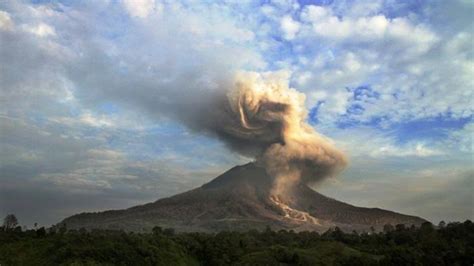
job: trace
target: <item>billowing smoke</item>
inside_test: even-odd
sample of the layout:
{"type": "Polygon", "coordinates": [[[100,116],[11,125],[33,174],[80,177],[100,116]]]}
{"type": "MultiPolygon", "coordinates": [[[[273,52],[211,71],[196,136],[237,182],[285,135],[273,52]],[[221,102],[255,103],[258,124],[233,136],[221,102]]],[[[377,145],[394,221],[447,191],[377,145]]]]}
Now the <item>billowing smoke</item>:
{"type": "MultiPolygon", "coordinates": [[[[74,71],[79,73],[74,78],[82,88],[91,88],[83,97],[93,97],[101,99],[109,99],[113,97],[130,106],[137,106],[146,111],[153,118],[160,119],[164,117],[176,120],[196,132],[218,137],[232,150],[248,157],[256,158],[258,164],[263,165],[271,176],[275,178],[275,193],[284,193],[284,189],[298,183],[313,183],[335,174],[346,165],[345,156],[333,146],[329,140],[319,134],[306,122],[307,112],[304,102],[305,95],[289,87],[289,73],[284,71],[259,73],[233,70],[226,65],[208,63],[196,66],[182,68],[189,71],[179,70],[173,75],[165,71],[137,77],[115,74],[120,72],[114,69],[107,71],[110,75],[95,75],[92,79],[89,69],[98,62],[90,58],[91,63],[75,64],[84,66],[84,70],[80,73],[75,66],[74,71]]],[[[112,66],[105,63],[101,66],[104,70],[112,66]]],[[[164,65],[159,68],[165,70],[169,67],[164,65]]]]}
{"type": "Polygon", "coordinates": [[[274,193],[282,193],[287,187],[301,182],[306,183],[312,183],[334,174],[345,166],[346,160],[344,154],[335,148],[329,140],[320,135],[306,122],[307,112],[304,104],[305,95],[288,86],[289,72],[275,72],[260,73],[250,72],[238,72],[234,78],[225,94],[217,96],[212,115],[206,114],[208,118],[212,117],[209,129],[213,131],[233,149],[241,154],[254,156],[260,164],[264,166],[269,174],[276,179],[274,193]]]}
{"type": "MultiPolygon", "coordinates": [[[[150,50],[159,51],[158,57],[152,60],[138,52],[126,50],[125,56],[120,57],[120,64],[110,64],[112,59],[103,55],[93,46],[66,68],[67,77],[81,90],[75,91],[75,96],[82,99],[84,103],[93,103],[105,100],[123,103],[129,109],[137,108],[158,121],[163,118],[179,121],[193,131],[219,137],[231,149],[245,156],[255,158],[259,164],[264,166],[269,174],[276,179],[275,192],[279,193],[286,187],[300,182],[307,183],[316,182],[334,174],[344,166],[346,161],[345,156],[332,145],[330,141],[317,133],[306,121],[305,95],[289,87],[289,73],[284,71],[260,73],[236,70],[256,57],[252,54],[247,56],[237,48],[233,47],[230,53],[227,48],[213,47],[212,53],[207,50],[203,51],[196,46],[187,45],[198,41],[186,39],[193,35],[181,33],[169,35],[163,40],[159,38],[155,41],[148,35],[137,37],[137,42],[157,44],[160,49],[150,46],[150,50]]],[[[212,44],[206,37],[197,42],[207,44],[202,46],[207,47],[212,44]]]]}

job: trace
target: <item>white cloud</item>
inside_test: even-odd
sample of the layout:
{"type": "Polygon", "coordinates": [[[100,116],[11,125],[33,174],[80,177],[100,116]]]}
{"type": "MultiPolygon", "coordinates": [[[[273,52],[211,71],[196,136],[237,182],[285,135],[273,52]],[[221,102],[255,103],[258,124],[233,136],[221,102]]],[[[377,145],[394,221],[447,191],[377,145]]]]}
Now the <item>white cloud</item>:
{"type": "Polygon", "coordinates": [[[457,149],[461,151],[467,153],[472,159],[474,151],[474,121],[466,124],[463,128],[450,132],[447,140],[446,141],[446,145],[454,149],[457,149]]]}
{"type": "Polygon", "coordinates": [[[33,26],[28,26],[27,25],[26,30],[40,37],[52,36],[56,35],[56,33],[53,27],[44,23],[40,23],[40,24],[33,26]]]}
{"type": "Polygon", "coordinates": [[[360,42],[389,41],[403,42],[409,44],[406,48],[410,50],[410,46],[415,46],[414,49],[420,49],[419,53],[427,51],[438,39],[435,33],[422,24],[414,25],[406,18],[400,17],[391,19],[387,18],[383,15],[376,15],[364,17],[339,17],[333,14],[331,9],[318,6],[306,6],[302,13],[302,18],[310,24],[315,34],[320,37],[339,42],[345,42],[356,43],[360,42]]]}
{"type": "Polygon", "coordinates": [[[281,29],[283,32],[285,39],[290,40],[294,39],[300,28],[300,23],[292,19],[291,16],[284,16],[281,20],[280,25],[281,29]]]}
{"type": "Polygon", "coordinates": [[[422,143],[411,143],[403,145],[403,147],[387,144],[389,145],[384,145],[376,147],[374,149],[370,154],[370,156],[378,158],[379,157],[389,156],[402,157],[413,156],[422,157],[426,157],[438,155],[442,155],[443,153],[439,151],[427,147],[422,143]]]}
{"type": "Polygon", "coordinates": [[[296,79],[298,85],[303,86],[308,82],[308,80],[312,78],[312,73],[308,71],[306,72],[298,73],[296,79]]]}
{"type": "MultiPolygon", "coordinates": [[[[295,65],[294,80],[300,84],[299,88],[311,95],[315,95],[312,91],[319,90],[326,91],[325,104],[319,109],[318,118],[321,123],[335,123],[344,112],[333,106],[348,107],[355,104],[363,108],[360,113],[350,115],[355,121],[366,122],[383,116],[386,124],[410,120],[423,119],[446,115],[456,118],[467,117],[473,114],[473,109],[469,99],[472,99],[474,83],[470,77],[474,75],[472,32],[464,29],[452,29],[448,32],[432,27],[414,14],[389,18],[382,13],[373,12],[354,14],[348,6],[316,6],[308,5],[301,11],[301,18],[304,23],[298,35],[299,39],[304,41],[307,48],[317,42],[319,48],[313,55],[313,64],[295,65]],[[377,99],[356,100],[351,97],[341,97],[348,102],[343,104],[340,97],[330,97],[338,93],[345,94],[348,88],[368,85],[380,95],[377,99]],[[312,73],[311,78],[301,79],[308,72],[312,73]]],[[[307,104],[313,107],[318,99],[310,96],[307,104]]]]}
{"type": "Polygon", "coordinates": [[[129,13],[132,16],[141,18],[145,18],[151,13],[152,13],[155,7],[155,0],[123,0],[123,3],[126,9],[129,13]]]}
{"type": "Polygon", "coordinates": [[[8,13],[4,11],[0,10],[0,30],[10,30],[13,28],[14,24],[10,17],[9,13],[8,13]]]}
{"type": "Polygon", "coordinates": [[[49,121],[65,125],[72,126],[82,126],[103,127],[112,127],[117,124],[111,118],[104,115],[98,115],[94,114],[89,111],[85,111],[77,117],[64,116],[62,117],[52,117],[48,118],[49,121]]]}
{"type": "Polygon", "coordinates": [[[421,158],[425,157],[442,156],[448,156],[454,152],[447,148],[445,144],[441,144],[439,142],[429,142],[422,140],[413,140],[402,143],[397,142],[395,137],[392,134],[379,130],[372,129],[367,127],[358,127],[360,128],[346,129],[332,135],[335,139],[337,144],[344,150],[346,151],[351,158],[356,158],[361,159],[371,157],[369,158],[379,159],[399,157],[403,158],[412,157],[417,157],[421,158]],[[349,138],[345,136],[351,136],[349,138]]]}
{"type": "Polygon", "coordinates": [[[330,94],[331,95],[328,95],[321,107],[331,113],[341,115],[345,113],[347,109],[348,103],[348,99],[353,96],[350,92],[341,90],[330,94]]]}
{"type": "MultiPolygon", "coordinates": [[[[336,6],[336,9],[342,9],[341,12],[343,12],[348,16],[356,17],[367,16],[373,15],[381,12],[383,8],[383,0],[360,0],[353,4],[344,6],[344,1],[337,2],[341,3],[343,3],[338,7],[336,6]]],[[[335,4],[337,5],[338,3],[335,4]]]]}
{"type": "Polygon", "coordinates": [[[331,16],[332,11],[329,9],[321,6],[309,5],[307,6],[306,6],[302,12],[301,17],[303,20],[311,23],[315,23],[326,20],[331,16]]]}

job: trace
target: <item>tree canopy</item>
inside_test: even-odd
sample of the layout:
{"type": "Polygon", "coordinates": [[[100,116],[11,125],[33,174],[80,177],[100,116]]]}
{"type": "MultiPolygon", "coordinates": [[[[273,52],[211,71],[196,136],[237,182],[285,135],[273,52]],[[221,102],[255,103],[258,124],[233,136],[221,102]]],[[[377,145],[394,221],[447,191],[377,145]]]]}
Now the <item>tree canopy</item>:
{"type": "Polygon", "coordinates": [[[64,228],[41,228],[33,230],[0,230],[0,265],[7,265],[472,265],[474,261],[474,225],[470,220],[462,223],[449,223],[441,227],[436,227],[429,223],[424,223],[421,227],[387,226],[385,232],[347,233],[336,227],[322,234],[315,232],[274,231],[269,228],[263,231],[205,233],[176,233],[173,229],[156,227],[149,233],[140,233],[106,230],[68,230],[64,228]]]}

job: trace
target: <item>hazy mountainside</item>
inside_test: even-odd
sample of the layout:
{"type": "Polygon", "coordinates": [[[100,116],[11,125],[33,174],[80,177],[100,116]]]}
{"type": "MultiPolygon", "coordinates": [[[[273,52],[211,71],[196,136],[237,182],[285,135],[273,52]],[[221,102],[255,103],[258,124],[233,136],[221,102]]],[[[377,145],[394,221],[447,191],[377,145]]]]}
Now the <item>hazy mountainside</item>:
{"type": "Polygon", "coordinates": [[[366,208],[356,207],[327,197],[315,191],[303,184],[296,186],[292,191],[291,196],[272,196],[271,191],[274,179],[267,175],[265,169],[250,163],[245,165],[234,167],[203,186],[168,198],[161,199],[155,202],[122,210],[115,210],[96,213],[83,213],[66,218],[62,223],[70,229],[87,228],[120,229],[136,231],[149,230],[155,226],[172,227],[179,231],[209,231],[262,229],[269,226],[275,229],[311,230],[323,231],[335,226],[347,231],[356,230],[369,230],[371,226],[379,230],[386,224],[412,224],[419,225],[425,221],[423,219],[376,208],[366,208]]]}

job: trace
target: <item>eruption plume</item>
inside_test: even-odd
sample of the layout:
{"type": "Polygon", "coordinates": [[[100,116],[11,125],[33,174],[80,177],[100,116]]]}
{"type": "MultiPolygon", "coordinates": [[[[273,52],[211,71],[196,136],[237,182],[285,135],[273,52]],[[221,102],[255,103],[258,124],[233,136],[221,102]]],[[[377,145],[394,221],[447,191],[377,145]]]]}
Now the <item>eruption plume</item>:
{"type": "Polygon", "coordinates": [[[275,178],[274,194],[283,194],[288,187],[301,182],[306,183],[312,183],[334,174],[343,168],[347,162],[343,153],[336,149],[329,140],[319,134],[306,122],[307,112],[304,104],[305,95],[288,86],[289,73],[281,71],[264,73],[246,72],[237,72],[232,86],[226,95],[221,95],[217,109],[226,111],[217,115],[214,131],[235,150],[243,154],[256,156],[257,162],[265,167],[268,174],[275,178]]]}

